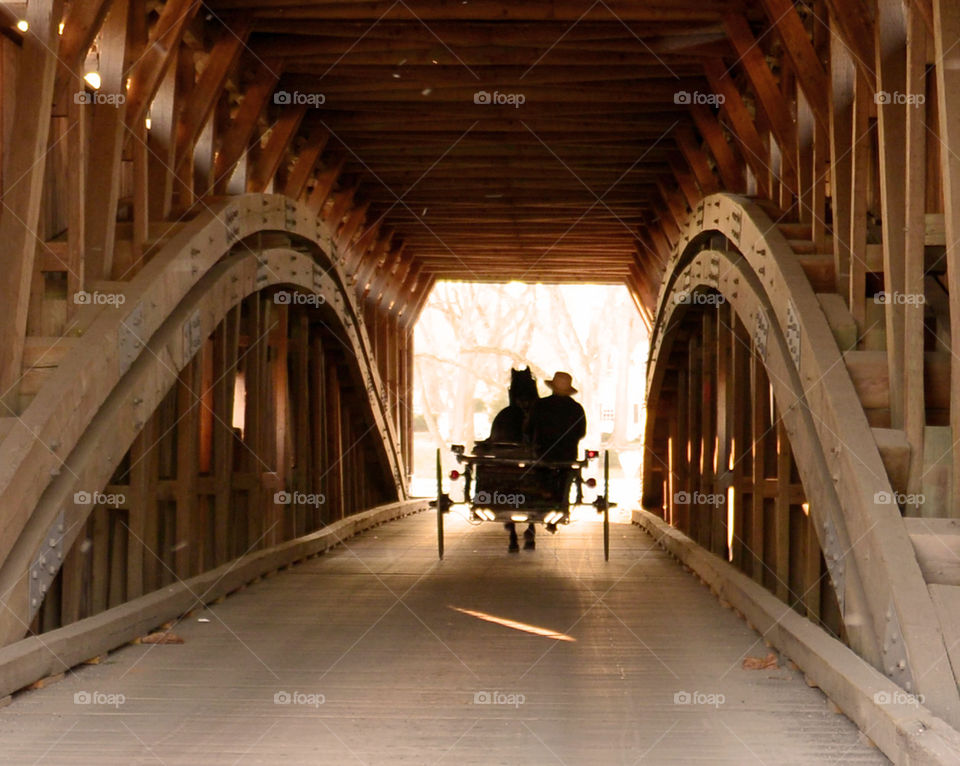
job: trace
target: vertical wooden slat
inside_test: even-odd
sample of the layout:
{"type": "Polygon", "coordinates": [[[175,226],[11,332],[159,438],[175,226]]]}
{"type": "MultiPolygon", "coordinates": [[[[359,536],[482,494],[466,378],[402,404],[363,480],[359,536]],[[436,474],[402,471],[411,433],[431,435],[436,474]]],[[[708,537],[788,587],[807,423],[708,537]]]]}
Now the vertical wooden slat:
{"type": "MultiPolygon", "coordinates": [[[[919,101],[919,106],[908,105],[906,117],[905,242],[904,289],[907,296],[925,296],[924,282],[925,274],[926,154],[927,138],[925,102],[926,94],[926,63],[927,31],[925,23],[914,5],[908,9],[907,51],[907,95],[919,101]]],[[[918,299],[904,305],[903,337],[908,339],[903,352],[904,368],[904,426],[911,449],[906,492],[916,497],[922,494],[924,435],[926,422],[924,390],[924,303],[918,299]]],[[[914,503],[905,510],[909,514],[919,514],[919,507],[914,503]]]]}
{"type": "Polygon", "coordinates": [[[867,186],[872,152],[870,130],[870,102],[872,98],[870,87],[862,75],[856,74],[855,81],[852,124],[850,219],[849,245],[850,255],[849,308],[857,324],[859,333],[866,331],[866,253],[867,231],[867,186]]]}
{"type": "MultiPolygon", "coordinates": [[[[956,149],[960,144],[960,47],[955,43],[960,37],[960,6],[952,0],[933,0],[938,106],[941,143],[953,151],[942,149],[941,160],[947,252],[947,278],[949,289],[950,324],[952,343],[960,342],[960,261],[957,244],[960,240],[960,156],[956,149]]],[[[960,355],[953,351],[951,355],[950,411],[951,441],[954,445],[960,437],[960,355]]],[[[952,454],[951,508],[960,507],[960,449],[953,447],[952,454]]]]}
{"type": "MultiPolygon", "coordinates": [[[[903,175],[906,144],[906,104],[902,102],[906,93],[906,27],[903,3],[899,0],[878,0],[875,26],[877,78],[877,117],[880,148],[880,186],[882,205],[882,227],[885,293],[889,296],[904,296],[904,264],[905,188],[903,175]]],[[[888,299],[884,306],[891,428],[903,428],[904,419],[904,303],[897,299],[888,299]]]]}
{"type": "Polygon", "coordinates": [[[18,393],[16,384],[20,376],[30,292],[36,249],[36,231],[39,221],[55,74],[57,70],[58,26],[63,7],[63,0],[32,0],[26,8],[30,32],[24,36],[17,76],[13,117],[9,145],[18,149],[4,158],[5,180],[18,179],[16,184],[4,189],[4,210],[0,216],[0,272],[4,275],[0,283],[0,305],[5,306],[0,321],[0,400],[16,410],[18,393]]]}

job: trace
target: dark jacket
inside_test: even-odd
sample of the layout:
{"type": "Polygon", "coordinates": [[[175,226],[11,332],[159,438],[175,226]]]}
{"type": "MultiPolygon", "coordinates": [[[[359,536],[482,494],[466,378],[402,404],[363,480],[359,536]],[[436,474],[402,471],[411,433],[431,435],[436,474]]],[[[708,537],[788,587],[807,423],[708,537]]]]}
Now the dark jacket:
{"type": "Polygon", "coordinates": [[[582,406],[570,397],[553,394],[540,400],[535,404],[531,417],[531,431],[538,456],[542,459],[550,461],[573,461],[577,459],[579,443],[586,431],[586,418],[582,406]]]}

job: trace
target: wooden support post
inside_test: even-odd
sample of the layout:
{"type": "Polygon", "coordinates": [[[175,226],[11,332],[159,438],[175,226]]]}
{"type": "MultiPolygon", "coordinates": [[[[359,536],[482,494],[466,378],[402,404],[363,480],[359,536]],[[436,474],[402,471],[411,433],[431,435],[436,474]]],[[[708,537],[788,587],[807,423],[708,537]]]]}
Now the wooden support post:
{"type": "Polygon", "coordinates": [[[769,579],[766,574],[765,550],[767,546],[767,533],[765,521],[766,502],[764,488],[766,477],[768,436],[771,426],[770,397],[770,387],[763,362],[755,353],[752,358],[751,379],[752,405],[752,415],[751,419],[753,451],[752,464],[752,488],[751,529],[747,544],[751,566],[751,575],[756,582],[763,584],[769,579]]]}
{"type": "Polygon", "coordinates": [[[67,105],[70,126],[67,138],[68,151],[73,161],[67,165],[67,261],[65,265],[67,272],[67,301],[66,308],[68,321],[72,316],[78,305],[72,296],[84,289],[85,214],[87,174],[88,126],[86,105],[76,103],[76,99],[70,98],[67,105]]]}
{"type": "Polygon", "coordinates": [[[55,75],[57,71],[58,25],[62,14],[63,0],[32,0],[26,9],[30,31],[24,37],[17,74],[12,127],[8,145],[17,149],[4,158],[5,178],[14,178],[18,180],[4,195],[4,209],[0,218],[0,272],[4,275],[0,283],[0,305],[4,306],[0,329],[0,401],[13,411],[17,408],[18,390],[37,240],[36,232],[39,222],[55,75]]]}
{"type": "MultiPolygon", "coordinates": [[[[960,5],[950,0],[933,0],[938,107],[940,129],[939,136],[944,148],[940,153],[941,160],[947,251],[947,279],[949,288],[950,324],[951,334],[954,344],[960,342],[960,248],[957,244],[960,240],[960,155],[957,150],[960,145],[960,48],[955,44],[960,37],[960,5]]],[[[960,437],[960,355],[954,352],[951,356],[951,382],[950,411],[951,443],[955,445],[960,437]]],[[[953,447],[952,454],[951,508],[960,508],[960,449],[953,447]]]]}
{"type": "Polygon", "coordinates": [[[341,406],[339,373],[335,361],[328,358],[326,370],[325,410],[326,416],[326,436],[328,462],[325,470],[328,480],[327,504],[329,509],[331,522],[344,517],[344,475],[341,406]]]}
{"type": "MultiPolygon", "coordinates": [[[[908,102],[920,102],[907,107],[906,122],[905,240],[904,289],[907,296],[925,296],[925,271],[926,157],[927,137],[926,116],[923,104],[926,97],[926,66],[927,28],[915,5],[908,7],[906,92],[908,102]]],[[[924,387],[924,301],[917,299],[904,305],[903,336],[906,340],[904,350],[904,427],[911,450],[907,482],[907,495],[917,497],[921,495],[926,417],[924,387]]],[[[906,509],[907,514],[920,514],[920,508],[915,502],[906,509]]]]}
{"type": "Polygon", "coordinates": [[[129,3],[114,2],[101,30],[100,59],[101,88],[97,91],[98,96],[112,95],[117,99],[116,103],[107,102],[88,105],[91,112],[88,187],[97,192],[86,199],[85,238],[86,242],[85,269],[88,277],[95,279],[110,279],[112,275],[120,181],[121,154],[126,135],[124,128],[125,101],[119,97],[125,95],[129,3]]]}
{"type": "Polygon", "coordinates": [[[787,603],[790,596],[790,543],[791,487],[792,454],[785,425],[778,410],[776,422],[777,452],[776,458],[777,478],[777,491],[773,504],[774,510],[772,531],[774,555],[772,566],[775,576],[775,594],[787,603]]]}
{"type": "Polygon", "coordinates": [[[752,352],[749,334],[739,317],[732,313],[730,333],[731,337],[732,449],[733,523],[731,550],[732,562],[742,571],[747,571],[749,559],[749,549],[746,543],[749,533],[746,523],[751,510],[747,502],[749,493],[745,491],[745,485],[752,475],[751,425],[753,412],[751,404],[751,368],[752,352]]]}
{"type": "Polygon", "coordinates": [[[904,424],[904,323],[905,305],[901,299],[905,294],[904,273],[905,252],[904,235],[906,202],[903,173],[906,148],[906,105],[903,101],[906,94],[906,23],[904,7],[900,0],[878,0],[875,26],[877,77],[877,111],[880,153],[880,187],[883,213],[882,217],[884,288],[888,299],[884,305],[891,427],[899,430],[904,424]]]}
{"type": "Polygon", "coordinates": [[[711,550],[725,559],[729,559],[728,532],[730,501],[728,489],[732,480],[730,465],[734,426],[735,390],[733,380],[733,329],[734,313],[729,303],[723,301],[718,308],[716,326],[716,371],[715,375],[716,425],[717,430],[714,486],[710,491],[723,498],[719,508],[715,513],[711,536],[711,550]]]}
{"type": "Polygon", "coordinates": [[[852,170],[852,160],[854,129],[853,122],[853,109],[856,69],[843,41],[831,24],[830,53],[830,81],[831,87],[829,121],[830,151],[831,157],[830,174],[833,233],[833,250],[837,292],[849,300],[851,293],[850,277],[851,261],[851,250],[849,240],[851,233],[851,209],[853,189],[852,170]]]}
{"type": "Polygon", "coordinates": [[[850,220],[850,231],[848,243],[850,251],[849,309],[857,324],[859,336],[868,329],[866,325],[867,211],[867,190],[872,150],[870,131],[870,102],[872,98],[870,86],[863,76],[858,74],[855,79],[852,126],[850,220]]]}
{"type": "Polygon", "coordinates": [[[703,380],[701,338],[695,335],[687,343],[688,404],[687,437],[689,453],[689,471],[685,488],[687,495],[687,525],[686,534],[699,542],[703,516],[707,513],[703,503],[697,502],[700,491],[700,461],[703,439],[703,380]]]}
{"type": "Polygon", "coordinates": [[[712,502],[715,489],[715,473],[714,466],[717,429],[717,317],[712,307],[707,307],[701,317],[701,356],[700,360],[701,382],[699,401],[701,412],[701,439],[699,461],[699,476],[695,486],[706,499],[699,507],[697,541],[705,547],[713,551],[713,532],[717,525],[716,517],[725,511],[725,497],[722,503],[712,502]]]}
{"type": "Polygon", "coordinates": [[[214,516],[214,553],[215,565],[221,564],[232,558],[229,546],[230,533],[229,526],[233,492],[234,437],[233,420],[240,323],[240,307],[236,306],[229,311],[214,335],[214,367],[215,375],[213,396],[214,426],[213,457],[213,474],[215,481],[214,516]]]}
{"type": "Polygon", "coordinates": [[[689,457],[689,374],[687,369],[679,369],[677,373],[677,411],[675,439],[672,436],[673,448],[671,459],[671,473],[673,484],[669,502],[671,509],[671,523],[685,533],[689,534],[690,505],[678,502],[689,489],[690,464],[689,457]]]}
{"type": "Polygon", "coordinates": [[[198,396],[200,369],[195,357],[180,374],[177,385],[177,470],[175,494],[176,510],[175,574],[184,579],[195,574],[199,558],[198,541],[194,528],[197,506],[196,482],[198,459],[198,443],[199,405],[198,396]]]}

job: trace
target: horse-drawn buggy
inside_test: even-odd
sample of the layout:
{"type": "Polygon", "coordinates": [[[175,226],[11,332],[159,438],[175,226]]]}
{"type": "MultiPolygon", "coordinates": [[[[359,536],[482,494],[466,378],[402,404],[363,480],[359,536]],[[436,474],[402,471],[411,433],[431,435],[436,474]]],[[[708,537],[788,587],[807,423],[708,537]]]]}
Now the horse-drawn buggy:
{"type": "MultiPolygon", "coordinates": [[[[444,552],[444,517],[456,505],[466,505],[471,523],[491,522],[544,525],[548,531],[555,532],[559,526],[570,524],[572,507],[584,505],[583,487],[596,488],[596,478],[583,478],[583,471],[600,453],[595,450],[587,450],[583,459],[572,461],[547,461],[536,458],[528,445],[491,441],[476,442],[472,454],[468,454],[463,445],[455,445],[451,448],[462,471],[454,468],[449,475],[451,481],[463,480],[463,499],[457,503],[444,491],[440,449],[437,450],[437,499],[430,503],[437,513],[438,553],[442,560],[444,552]]],[[[609,508],[616,505],[609,502],[609,454],[603,454],[603,489],[590,504],[603,516],[603,543],[605,560],[609,559],[609,508]]]]}

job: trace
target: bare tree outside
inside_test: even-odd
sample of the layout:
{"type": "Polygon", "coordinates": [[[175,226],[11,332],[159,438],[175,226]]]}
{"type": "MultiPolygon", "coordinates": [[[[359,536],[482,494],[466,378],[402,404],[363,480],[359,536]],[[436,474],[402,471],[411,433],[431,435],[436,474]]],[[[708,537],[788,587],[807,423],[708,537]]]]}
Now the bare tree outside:
{"type": "Polygon", "coordinates": [[[486,438],[494,415],[506,404],[511,367],[530,367],[544,396],[550,393],[542,383],[560,369],[570,372],[587,416],[587,434],[580,447],[610,449],[615,487],[624,503],[631,503],[639,475],[648,336],[625,287],[596,285],[486,284],[445,282],[436,284],[415,329],[415,433],[414,488],[429,492],[433,479],[435,450],[439,447],[445,461],[449,459],[449,445],[486,438]]]}

